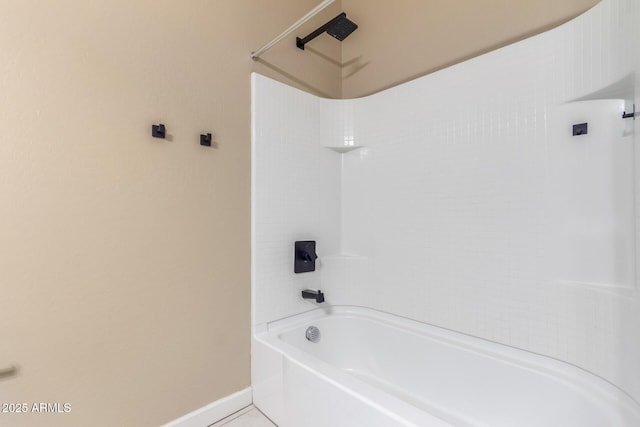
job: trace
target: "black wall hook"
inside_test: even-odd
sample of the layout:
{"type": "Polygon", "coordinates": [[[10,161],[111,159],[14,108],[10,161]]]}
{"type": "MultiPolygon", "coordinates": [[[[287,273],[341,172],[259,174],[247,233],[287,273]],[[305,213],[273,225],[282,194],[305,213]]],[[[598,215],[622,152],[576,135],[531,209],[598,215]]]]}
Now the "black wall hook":
{"type": "Polygon", "coordinates": [[[574,124],[573,127],[573,136],[587,135],[588,133],[588,123],[581,123],[579,124],[574,124]]]}
{"type": "Polygon", "coordinates": [[[166,129],[164,124],[159,124],[157,125],[152,125],[152,137],[164,139],[166,136],[166,129]]]}
{"type": "Polygon", "coordinates": [[[205,134],[201,134],[200,137],[200,145],[210,147],[212,144],[212,134],[210,133],[205,134]]]}
{"type": "Polygon", "coordinates": [[[635,104],[633,104],[633,109],[632,113],[629,113],[623,112],[622,119],[632,118],[635,120],[636,115],[638,114],[636,111],[635,104]]]}

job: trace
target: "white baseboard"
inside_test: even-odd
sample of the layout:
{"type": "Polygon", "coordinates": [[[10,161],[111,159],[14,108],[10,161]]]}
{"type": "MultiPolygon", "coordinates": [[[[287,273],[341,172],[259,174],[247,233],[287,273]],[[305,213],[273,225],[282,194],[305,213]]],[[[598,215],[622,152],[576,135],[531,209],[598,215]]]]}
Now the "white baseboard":
{"type": "Polygon", "coordinates": [[[249,387],[245,389],[225,397],[166,424],[162,427],[206,427],[252,404],[252,389],[249,387]]]}

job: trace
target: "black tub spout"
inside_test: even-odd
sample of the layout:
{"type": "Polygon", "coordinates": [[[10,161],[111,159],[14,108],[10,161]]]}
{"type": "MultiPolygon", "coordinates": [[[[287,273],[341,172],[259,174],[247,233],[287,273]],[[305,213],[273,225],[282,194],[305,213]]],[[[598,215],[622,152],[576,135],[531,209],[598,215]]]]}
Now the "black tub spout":
{"type": "Polygon", "coordinates": [[[323,292],[319,290],[316,291],[307,289],[302,291],[302,298],[307,299],[311,299],[315,300],[316,303],[322,303],[325,301],[323,292]]]}

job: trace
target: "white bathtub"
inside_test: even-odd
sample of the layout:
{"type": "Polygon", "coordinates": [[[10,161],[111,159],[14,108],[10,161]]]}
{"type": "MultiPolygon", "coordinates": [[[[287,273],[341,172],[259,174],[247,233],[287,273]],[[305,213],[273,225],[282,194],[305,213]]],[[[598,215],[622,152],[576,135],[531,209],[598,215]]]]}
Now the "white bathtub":
{"type": "Polygon", "coordinates": [[[566,363],[520,350],[368,309],[353,307],[329,307],[268,324],[256,333],[253,341],[252,374],[255,404],[281,427],[370,427],[411,426],[428,427],[461,426],[514,427],[640,427],[640,406],[621,390],[596,376],[566,363]],[[320,328],[321,338],[317,344],[305,339],[305,330],[312,325],[320,328]]]}

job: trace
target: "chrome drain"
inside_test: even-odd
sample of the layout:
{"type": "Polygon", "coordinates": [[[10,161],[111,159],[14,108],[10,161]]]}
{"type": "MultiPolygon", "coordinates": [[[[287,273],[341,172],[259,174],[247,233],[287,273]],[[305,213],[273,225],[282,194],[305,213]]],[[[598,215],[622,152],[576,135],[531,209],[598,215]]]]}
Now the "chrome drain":
{"type": "Polygon", "coordinates": [[[320,338],[320,331],[317,327],[313,326],[311,326],[307,328],[305,335],[307,340],[311,341],[311,342],[315,343],[319,342],[320,338]]]}

